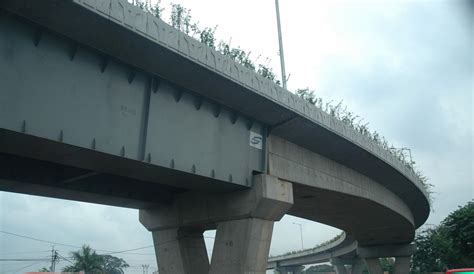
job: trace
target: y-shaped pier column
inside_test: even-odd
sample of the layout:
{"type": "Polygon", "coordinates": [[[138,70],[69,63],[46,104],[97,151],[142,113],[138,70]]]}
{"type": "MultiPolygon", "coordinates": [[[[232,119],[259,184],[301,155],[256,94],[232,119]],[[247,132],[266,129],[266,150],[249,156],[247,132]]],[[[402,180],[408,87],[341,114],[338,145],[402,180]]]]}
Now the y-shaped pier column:
{"type": "Polygon", "coordinates": [[[159,269],[160,273],[186,273],[207,274],[209,270],[209,262],[206,248],[203,236],[203,231],[199,229],[195,230],[187,228],[171,228],[173,229],[160,230],[152,232],[156,255],[158,260],[159,269]]]}
{"type": "Polygon", "coordinates": [[[369,272],[369,274],[383,274],[382,268],[380,264],[379,258],[395,257],[394,274],[405,274],[410,272],[410,262],[411,256],[415,250],[415,246],[410,244],[406,244],[404,245],[391,245],[381,246],[359,247],[357,248],[357,252],[358,256],[364,259],[369,272]]]}
{"type": "Polygon", "coordinates": [[[347,270],[345,265],[347,264],[351,264],[352,262],[352,261],[348,263],[347,260],[342,260],[338,258],[332,258],[331,260],[331,264],[332,264],[336,272],[336,274],[348,274],[347,270]]]}
{"type": "Polygon", "coordinates": [[[210,274],[232,273],[265,273],[268,255],[271,241],[273,226],[273,221],[270,221],[257,218],[248,218],[218,223],[217,231],[211,263],[210,274]]]}
{"type": "Polygon", "coordinates": [[[362,274],[364,269],[365,263],[364,265],[364,260],[363,260],[359,258],[355,258],[352,264],[351,274],[362,274]]]}
{"type": "Polygon", "coordinates": [[[173,204],[167,207],[144,210],[140,210],[140,221],[148,230],[152,231],[159,268],[161,274],[216,274],[220,273],[233,274],[265,274],[274,221],[280,220],[293,204],[292,184],[268,175],[256,175],[253,179],[253,189],[221,194],[188,192],[177,196],[173,204]],[[203,230],[217,229],[212,258],[209,264],[202,234],[203,230]]]}

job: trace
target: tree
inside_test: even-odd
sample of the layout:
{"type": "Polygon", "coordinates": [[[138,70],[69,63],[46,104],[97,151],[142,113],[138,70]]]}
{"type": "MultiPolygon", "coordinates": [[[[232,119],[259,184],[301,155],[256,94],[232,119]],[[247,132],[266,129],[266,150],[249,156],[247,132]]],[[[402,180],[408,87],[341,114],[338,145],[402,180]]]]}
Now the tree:
{"type": "Polygon", "coordinates": [[[380,258],[380,264],[382,268],[383,271],[388,271],[390,273],[394,272],[393,271],[395,260],[394,258],[380,258]]]}
{"type": "Polygon", "coordinates": [[[446,266],[442,257],[444,256],[443,253],[451,253],[451,249],[449,243],[443,234],[439,233],[438,228],[429,228],[422,231],[416,235],[415,242],[417,249],[413,256],[413,267],[414,273],[433,272],[439,271],[443,270],[446,266]]]}
{"type": "Polygon", "coordinates": [[[442,271],[446,268],[460,268],[474,265],[474,203],[470,202],[464,206],[460,207],[443,220],[439,226],[423,230],[416,235],[415,242],[417,249],[413,257],[413,265],[414,273],[422,273],[427,272],[442,271]]]}
{"type": "Polygon", "coordinates": [[[103,265],[103,269],[104,273],[111,274],[124,274],[124,268],[130,267],[129,266],[123,259],[119,258],[109,255],[103,255],[104,263],[103,265]]]}
{"type": "Polygon", "coordinates": [[[50,272],[50,269],[46,267],[44,267],[39,270],[37,271],[40,272],[50,272]]]}
{"type": "Polygon", "coordinates": [[[104,260],[103,256],[99,255],[87,245],[83,245],[81,250],[71,253],[72,261],[73,259],[73,264],[63,269],[64,272],[76,272],[83,271],[87,273],[100,273],[103,269],[104,264],[104,260]]]}
{"type": "Polygon", "coordinates": [[[469,202],[469,203],[453,212],[442,222],[442,233],[451,240],[451,244],[455,249],[457,253],[454,258],[446,258],[448,266],[459,267],[470,265],[474,265],[474,202],[469,202]]]}
{"type": "Polygon", "coordinates": [[[68,266],[63,269],[63,272],[76,272],[83,271],[86,273],[96,274],[100,273],[111,274],[124,274],[124,268],[130,267],[123,259],[119,258],[109,255],[102,255],[98,254],[88,246],[84,245],[81,250],[71,253],[73,264],[68,266]]]}

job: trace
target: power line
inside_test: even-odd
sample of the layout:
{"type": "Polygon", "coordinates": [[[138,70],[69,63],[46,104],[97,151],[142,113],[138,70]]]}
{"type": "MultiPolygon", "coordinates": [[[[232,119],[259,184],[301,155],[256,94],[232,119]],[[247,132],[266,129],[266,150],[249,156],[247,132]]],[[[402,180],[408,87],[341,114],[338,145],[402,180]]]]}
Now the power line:
{"type": "MultiPolygon", "coordinates": [[[[169,242],[173,242],[175,240],[171,240],[158,244],[154,245],[150,245],[136,248],[118,251],[113,251],[96,249],[94,250],[99,251],[106,252],[102,254],[97,254],[100,255],[123,254],[137,255],[141,255],[139,254],[129,253],[127,252],[150,248],[169,243],[169,242]]],[[[22,235],[19,234],[6,231],[0,230],[0,233],[4,233],[5,234],[23,238],[41,242],[57,245],[68,247],[77,248],[81,248],[83,247],[56,242],[50,241],[28,236],[22,235]]],[[[215,237],[209,236],[202,236],[205,238],[215,239],[215,237]]],[[[155,255],[153,254],[146,254],[149,255],[155,255]]]]}
{"type": "Polygon", "coordinates": [[[35,262],[35,263],[28,265],[27,266],[16,269],[12,269],[5,271],[5,273],[10,272],[16,272],[32,266],[38,264],[42,262],[35,262]]]}
{"type": "Polygon", "coordinates": [[[108,255],[113,254],[124,253],[129,251],[133,251],[145,249],[153,247],[155,247],[155,245],[150,245],[148,246],[142,247],[131,249],[121,251],[111,252],[103,254],[101,255],[108,255]]]}
{"type": "Polygon", "coordinates": [[[20,262],[35,261],[49,261],[49,258],[38,259],[28,258],[22,258],[8,259],[4,259],[0,258],[0,261],[16,261],[20,262]]]}
{"type": "MultiPolygon", "coordinates": [[[[68,247],[77,248],[81,248],[83,247],[56,242],[45,240],[40,239],[33,237],[22,235],[15,233],[0,230],[0,233],[4,233],[5,234],[14,236],[28,239],[41,242],[57,245],[68,247]]],[[[119,251],[112,251],[108,250],[94,249],[94,250],[98,251],[107,252],[99,255],[106,255],[124,253],[131,251],[141,250],[144,249],[154,247],[154,245],[150,245],[148,246],[140,247],[136,248],[119,251]]],[[[139,255],[141,254],[137,254],[129,253],[131,255],[139,255]]]]}
{"type": "Polygon", "coordinates": [[[50,250],[45,250],[41,251],[37,251],[23,252],[12,252],[4,253],[0,253],[1,256],[10,255],[27,254],[41,253],[50,252],[50,250]]]}
{"type": "Polygon", "coordinates": [[[82,247],[76,246],[65,244],[44,240],[43,240],[36,238],[27,236],[14,233],[0,230],[0,233],[4,233],[5,234],[14,236],[28,239],[40,242],[42,242],[57,245],[69,247],[76,248],[80,248],[82,247]]]}
{"type": "Polygon", "coordinates": [[[57,254],[58,256],[63,259],[73,264],[74,264],[74,263],[65,257],[61,255],[58,253],[57,254]]]}

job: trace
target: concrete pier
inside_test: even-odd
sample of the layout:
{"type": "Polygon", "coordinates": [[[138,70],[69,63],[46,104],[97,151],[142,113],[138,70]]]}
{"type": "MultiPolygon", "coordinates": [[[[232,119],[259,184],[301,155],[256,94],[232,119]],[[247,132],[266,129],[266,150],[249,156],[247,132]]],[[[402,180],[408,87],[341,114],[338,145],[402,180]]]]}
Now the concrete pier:
{"type": "Polygon", "coordinates": [[[160,273],[165,274],[193,274],[210,273],[245,274],[243,273],[265,274],[274,222],[280,220],[293,204],[292,184],[268,175],[256,175],[253,179],[253,187],[249,190],[237,191],[232,193],[216,194],[195,193],[191,192],[177,195],[172,205],[152,209],[140,210],[140,221],[148,230],[152,231],[160,273]],[[209,265],[202,232],[209,229],[217,229],[212,258],[209,265]]]}
{"type": "Polygon", "coordinates": [[[364,261],[362,259],[358,258],[356,258],[352,264],[351,274],[362,274],[364,269],[364,261]]]}
{"type": "Polygon", "coordinates": [[[380,264],[379,258],[365,258],[365,263],[367,267],[369,274],[383,274],[383,272],[382,268],[380,264]]]}
{"type": "Polygon", "coordinates": [[[409,272],[410,268],[411,260],[411,256],[397,256],[395,260],[394,270],[394,274],[404,274],[409,272]]]}
{"type": "Polygon", "coordinates": [[[179,228],[175,228],[171,229],[154,231],[152,233],[155,246],[155,252],[158,260],[167,263],[158,263],[160,273],[184,273],[207,274],[209,271],[209,262],[205,244],[203,237],[202,230],[183,229],[179,228]]]}
{"type": "Polygon", "coordinates": [[[411,257],[415,250],[415,246],[412,244],[406,244],[404,245],[388,245],[382,246],[362,247],[358,247],[357,252],[358,256],[364,259],[369,272],[369,274],[382,274],[383,272],[380,263],[379,258],[395,257],[394,273],[399,274],[404,274],[409,273],[410,269],[410,263],[411,257]]]}
{"type": "Polygon", "coordinates": [[[332,258],[331,261],[330,261],[334,268],[337,274],[349,274],[345,265],[347,264],[351,264],[352,262],[352,260],[348,262],[349,261],[345,260],[337,258],[332,258]]]}
{"type": "Polygon", "coordinates": [[[273,229],[273,221],[254,218],[246,218],[224,222],[220,222],[217,227],[217,231],[209,274],[218,274],[222,273],[237,274],[244,273],[263,274],[265,273],[273,229]]]}

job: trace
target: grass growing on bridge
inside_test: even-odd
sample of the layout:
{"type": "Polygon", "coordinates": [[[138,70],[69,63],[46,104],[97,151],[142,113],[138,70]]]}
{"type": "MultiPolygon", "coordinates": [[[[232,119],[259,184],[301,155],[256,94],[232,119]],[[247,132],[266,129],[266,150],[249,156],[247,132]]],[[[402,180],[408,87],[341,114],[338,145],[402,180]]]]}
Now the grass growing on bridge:
{"type": "MultiPolygon", "coordinates": [[[[228,43],[222,40],[218,42],[215,36],[217,25],[213,28],[209,27],[202,28],[198,23],[194,21],[190,10],[178,4],[171,4],[170,22],[164,21],[163,16],[164,8],[160,6],[159,2],[152,6],[144,2],[132,0],[133,4],[163,21],[178,30],[183,32],[211,48],[230,58],[245,67],[251,69],[261,76],[270,80],[279,86],[280,83],[272,69],[268,65],[270,59],[266,58],[266,64],[258,64],[250,58],[251,52],[245,51],[239,47],[231,47],[231,41],[228,43]]],[[[377,131],[371,131],[364,120],[352,112],[347,110],[347,107],[342,105],[342,101],[334,105],[332,101],[326,102],[321,98],[316,96],[314,91],[307,88],[302,89],[297,89],[294,93],[327,114],[349,126],[369,140],[388,152],[396,158],[416,176],[428,195],[428,196],[431,205],[432,201],[431,190],[432,185],[428,181],[428,177],[424,175],[422,171],[417,168],[415,161],[413,161],[410,148],[395,148],[393,144],[389,144],[385,137],[380,135],[377,131]]],[[[259,55],[256,60],[260,59],[259,55]]]]}

